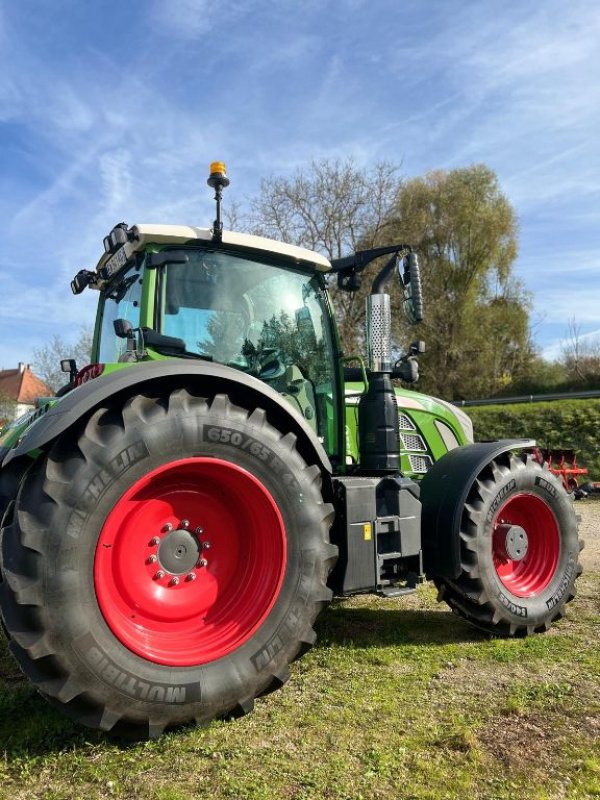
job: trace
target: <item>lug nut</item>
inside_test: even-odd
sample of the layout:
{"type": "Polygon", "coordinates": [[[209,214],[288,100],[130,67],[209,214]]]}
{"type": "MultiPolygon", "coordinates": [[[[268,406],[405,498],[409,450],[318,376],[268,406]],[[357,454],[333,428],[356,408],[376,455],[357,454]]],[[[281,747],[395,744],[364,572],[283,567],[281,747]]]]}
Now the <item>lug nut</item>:
{"type": "Polygon", "coordinates": [[[145,563],[151,564],[157,562],[157,556],[155,555],[151,555],[147,560],[147,562],[145,563]]]}
{"type": "Polygon", "coordinates": [[[187,529],[189,526],[189,520],[185,519],[182,519],[180,525],[181,528],[187,529]]]}
{"type": "Polygon", "coordinates": [[[208,563],[206,559],[202,558],[201,558],[198,563],[198,566],[201,567],[206,567],[208,563]]]}
{"type": "Polygon", "coordinates": [[[199,527],[196,527],[195,532],[197,535],[201,535],[203,533],[203,529],[201,526],[197,526],[199,527]]]}
{"type": "Polygon", "coordinates": [[[160,542],[160,541],[159,537],[156,537],[156,536],[151,539],[150,544],[152,546],[157,546],[160,542]]]}
{"type": "Polygon", "coordinates": [[[196,576],[197,577],[195,573],[189,573],[186,577],[186,581],[192,581],[196,580],[196,576]]]}
{"type": "Polygon", "coordinates": [[[211,545],[209,541],[204,541],[202,544],[203,549],[210,549],[211,545]]]}
{"type": "Polygon", "coordinates": [[[179,584],[179,579],[178,577],[174,577],[170,580],[169,585],[174,586],[175,586],[179,584]]]}
{"type": "Polygon", "coordinates": [[[166,523],[163,527],[163,531],[166,532],[170,532],[172,529],[173,531],[173,525],[170,523],[166,523]]]}
{"type": "Polygon", "coordinates": [[[155,579],[161,579],[164,577],[165,573],[163,570],[160,570],[156,572],[154,576],[155,579]]]}

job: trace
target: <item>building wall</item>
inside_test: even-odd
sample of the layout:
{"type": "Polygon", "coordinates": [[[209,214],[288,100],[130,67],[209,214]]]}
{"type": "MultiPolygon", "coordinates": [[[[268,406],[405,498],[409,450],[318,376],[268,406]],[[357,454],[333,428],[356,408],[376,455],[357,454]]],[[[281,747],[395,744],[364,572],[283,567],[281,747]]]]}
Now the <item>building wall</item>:
{"type": "Polygon", "coordinates": [[[21,416],[36,407],[33,405],[21,403],[16,403],[16,410],[13,418],[17,418],[21,416]]]}

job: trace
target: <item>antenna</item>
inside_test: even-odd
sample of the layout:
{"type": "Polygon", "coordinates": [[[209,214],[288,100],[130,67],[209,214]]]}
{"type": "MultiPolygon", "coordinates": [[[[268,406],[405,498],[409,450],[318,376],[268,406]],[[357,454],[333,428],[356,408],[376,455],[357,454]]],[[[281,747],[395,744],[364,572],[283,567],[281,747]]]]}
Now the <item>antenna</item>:
{"type": "Polygon", "coordinates": [[[216,218],[213,224],[213,241],[221,243],[222,239],[223,225],[221,217],[221,210],[222,190],[230,184],[230,180],[227,176],[227,169],[224,162],[212,162],[210,165],[210,174],[206,184],[215,189],[216,213],[216,218]]]}

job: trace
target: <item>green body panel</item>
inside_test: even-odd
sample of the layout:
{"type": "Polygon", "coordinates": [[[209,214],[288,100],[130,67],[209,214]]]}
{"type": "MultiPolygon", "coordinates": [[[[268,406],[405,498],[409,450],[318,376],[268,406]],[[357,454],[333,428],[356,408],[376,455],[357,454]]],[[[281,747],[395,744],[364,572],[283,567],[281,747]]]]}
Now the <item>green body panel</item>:
{"type": "Polygon", "coordinates": [[[44,404],[40,407],[27,412],[16,419],[8,423],[0,429],[0,449],[4,449],[9,450],[16,446],[26,430],[36,423],[44,414],[49,408],[59,402],[59,398],[48,398],[44,404]]]}
{"type": "MultiPolygon", "coordinates": [[[[405,420],[400,419],[400,435],[420,436],[423,444],[419,449],[408,446],[413,443],[411,439],[401,443],[401,471],[408,477],[420,479],[426,471],[425,466],[438,460],[451,449],[443,438],[440,429],[447,425],[456,440],[455,446],[465,445],[470,441],[457,415],[444,403],[432,397],[403,388],[396,388],[399,416],[407,418],[414,427],[409,428],[405,420]],[[421,469],[414,469],[417,461],[421,469]]],[[[345,416],[346,452],[352,461],[358,463],[358,401],[364,389],[363,383],[346,383],[346,401],[345,416]]]]}

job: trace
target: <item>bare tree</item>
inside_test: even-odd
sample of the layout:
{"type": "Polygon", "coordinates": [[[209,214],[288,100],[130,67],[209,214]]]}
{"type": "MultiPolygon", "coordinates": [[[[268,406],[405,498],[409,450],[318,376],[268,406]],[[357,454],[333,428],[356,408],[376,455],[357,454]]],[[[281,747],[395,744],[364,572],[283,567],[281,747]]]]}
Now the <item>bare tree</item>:
{"type": "Polygon", "coordinates": [[[567,373],[567,378],[577,385],[596,383],[600,384],[600,336],[587,336],[582,333],[580,325],[574,317],[569,320],[566,339],[562,343],[562,363],[567,373]]]}
{"type": "Polygon", "coordinates": [[[355,251],[359,245],[370,247],[376,242],[394,205],[401,182],[398,176],[399,168],[386,162],[375,165],[372,172],[356,167],[352,159],[342,161],[313,161],[307,170],[298,170],[291,178],[273,177],[262,181],[259,196],[251,201],[253,227],[257,233],[323,252],[330,258],[340,257],[355,251]]]}
{"type": "Polygon", "coordinates": [[[56,391],[67,382],[67,377],[60,369],[60,359],[74,358],[80,368],[89,363],[92,344],[93,333],[90,327],[81,326],[77,339],[73,342],[66,341],[58,334],[53,335],[49,342],[44,346],[34,349],[33,356],[33,367],[36,374],[51,388],[56,391]]]}
{"type": "MultiPolygon", "coordinates": [[[[307,169],[300,169],[291,177],[271,177],[262,181],[259,195],[251,201],[250,223],[248,229],[257,234],[281,240],[321,252],[330,258],[337,258],[383,242],[391,213],[402,185],[398,166],[385,162],[378,163],[371,169],[357,167],[352,159],[331,161],[313,161],[307,169]]],[[[345,351],[351,352],[361,345],[362,319],[364,315],[364,292],[355,293],[336,292],[332,286],[338,318],[340,334],[345,351]]]]}

